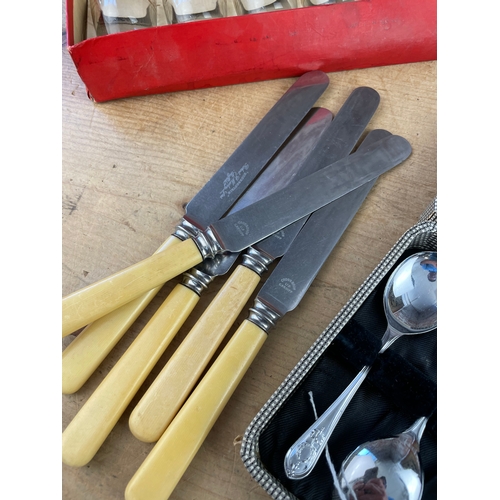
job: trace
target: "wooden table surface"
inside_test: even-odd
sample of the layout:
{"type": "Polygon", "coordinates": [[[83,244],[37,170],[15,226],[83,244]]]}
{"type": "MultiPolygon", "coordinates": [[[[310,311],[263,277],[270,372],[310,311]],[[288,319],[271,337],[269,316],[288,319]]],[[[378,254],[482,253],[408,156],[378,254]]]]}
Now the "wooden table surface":
{"type": "MultiPolygon", "coordinates": [[[[287,79],[227,87],[135,98],[99,104],[89,99],[63,43],[62,111],[63,115],[63,296],[107,276],[152,254],[172,231],[183,215],[183,208],[295,80],[287,79]]],[[[381,103],[368,129],[383,128],[407,138],[413,147],[413,153],[405,163],[383,176],[377,183],[298,307],[283,318],[272,332],[172,495],[171,499],[264,499],[269,497],[251,477],[241,462],[239,440],[255,415],[315,340],[401,235],[418,220],[419,216],[436,195],[436,62],[419,63],[328,74],[331,84],[317,104],[336,112],[354,88],[369,85],[381,94],[381,103]]],[[[134,406],[225,281],[221,277],[212,284],[92,461],[82,468],[63,467],[63,499],[68,500],[110,500],[123,498],[126,485],[153,446],[134,439],[128,428],[128,418],[134,406]]],[[[168,282],[82,389],[72,395],[63,395],[63,430],[117,361],[179,280],[168,282]]],[[[247,315],[247,306],[229,333],[227,339],[247,315]]],[[[63,349],[74,339],[71,335],[63,339],[63,349]]]]}

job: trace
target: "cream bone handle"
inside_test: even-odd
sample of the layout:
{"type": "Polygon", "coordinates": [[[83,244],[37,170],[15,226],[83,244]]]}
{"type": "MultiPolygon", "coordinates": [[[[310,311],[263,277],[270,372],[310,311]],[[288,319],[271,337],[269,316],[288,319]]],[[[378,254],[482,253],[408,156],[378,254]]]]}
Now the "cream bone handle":
{"type": "MultiPolygon", "coordinates": [[[[84,466],[92,459],[115,425],[144,381],[199,300],[199,295],[183,285],[179,283],[173,290],[145,327],[90,397],[64,431],[62,436],[63,452],[63,462],[71,466],[84,466]]],[[[181,247],[183,243],[178,243],[175,247],[181,247]]]]}
{"type": "Polygon", "coordinates": [[[224,338],[260,282],[260,274],[242,265],[239,265],[218,293],[143,396],[131,414],[129,422],[131,432],[139,439],[146,442],[153,442],[158,440],[185,401],[224,338]]]}
{"type": "Polygon", "coordinates": [[[93,284],[79,290],[63,298],[62,311],[63,337],[87,325],[126,304],[148,291],[161,285],[198,264],[204,260],[193,239],[188,239],[159,252],[127,268],[93,284]]]}
{"type": "MultiPolygon", "coordinates": [[[[138,317],[161,289],[161,285],[93,322],[84,329],[62,353],[62,393],[71,394],[79,390],[90,377],[138,317]]],[[[158,249],[155,254],[181,241],[180,239],[171,235],[158,249]]]]}
{"type": "Polygon", "coordinates": [[[204,441],[228,401],[265,341],[267,334],[252,322],[245,320],[228,343],[166,430],[130,481],[125,492],[125,500],[167,500],[204,441]]]}

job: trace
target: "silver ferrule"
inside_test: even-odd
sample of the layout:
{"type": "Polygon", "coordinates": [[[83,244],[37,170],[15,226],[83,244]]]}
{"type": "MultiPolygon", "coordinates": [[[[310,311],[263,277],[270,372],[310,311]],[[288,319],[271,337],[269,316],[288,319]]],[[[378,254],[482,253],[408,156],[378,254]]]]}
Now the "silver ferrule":
{"type": "Polygon", "coordinates": [[[257,298],[254,303],[254,306],[250,310],[248,320],[256,325],[268,334],[273,327],[274,327],[281,316],[274,311],[263,303],[257,298]]]}
{"type": "Polygon", "coordinates": [[[209,228],[205,231],[201,231],[200,229],[184,219],[175,229],[172,235],[178,238],[182,241],[186,240],[189,238],[193,239],[204,259],[208,258],[212,258],[224,251],[223,249],[215,237],[211,229],[209,228]]]}
{"type": "Polygon", "coordinates": [[[262,253],[250,246],[242,256],[242,265],[257,273],[260,277],[261,276],[268,271],[268,267],[273,261],[273,259],[262,253]]]}
{"type": "Polygon", "coordinates": [[[204,232],[199,231],[199,232],[193,239],[197,246],[204,259],[209,258],[213,258],[217,255],[223,253],[224,249],[223,249],[210,228],[209,228],[204,232]]]}
{"type": "Polygon", "coordinates": [[[184,219],[183,219],[179,225],[177,225],[172,235],[178,238],[182,241],[186,240],[189,238],[194,238],[201,232],[200,229],[184,219]]]}
{"type": "Polygon", "coordinates": [[[183,274],[182,284],[191,290],[199,295],[206,289],[208,288],[209,284],[213,281],[215,277],[207,274],[193,267],[191,270],[183,274]]]}

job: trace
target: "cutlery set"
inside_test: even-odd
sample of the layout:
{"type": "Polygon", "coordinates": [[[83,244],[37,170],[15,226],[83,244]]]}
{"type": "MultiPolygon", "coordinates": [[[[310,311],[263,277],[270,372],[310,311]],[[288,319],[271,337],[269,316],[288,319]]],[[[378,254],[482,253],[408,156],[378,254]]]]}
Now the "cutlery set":
{"type": "MultiPolygon", "coordinates": [[[[93,458],[211,282],[218,276],[230,274],[225,283],[134,408],[128,425],[135,438],[156,444],[128,484],[125,494],[126,499],[168,499],[277,321],[296,308],[380,175],[403,162],[411,153],[411,145],[403,138],[380,129],[364,133],[381,99],[376,91],[365,86],[354,90],[334,118],[328,109],[313,107],[329,83],[327,75],[317,70],[300,76],[187,206],[185,216],[170,236],[151,257],[63,298],[63,337],[85,327],[63,353],[63,393],[72,394],[84,384],[166,282],[180,275],[184,276],[63,432],[63,463],[81,468],[93,458]],[[244,320],[219,355],[212,359],[240,313],[257,290],[262,278],[266,278],[244,320]],[[275,269],[267,276],[271,263],[275,269]]],[[[387,292],[388,339],[381,351],[385,350],[398,335],[425,331],[415,310],[437,306],[422,296],[435,293],[438,254],[413,256],[410,264],[398,266],[387,292]],[[415,284],[408,288],[400,273],[415,284]]],[[[292,447],[284,465],[290,478],[299,479],[311,471],[335,426],[334,422],[320,440],[318,427],[309,431],[292,447]]],[[[356,380],[357,389],[368,372],[368,366],[356,380]]],[[[436,327],[427,313],[427,329],[436,327]]],[[[356,389],[344,398],[344,409],[356,389]]],[[[343,411],[338,411],[333,421],[338,422],[343,411]]]]}
{"type": "MultiPolygon", "coordinates": [[[[388,324],[387,329],[381,341],[382,346],[378,354],[383,354],[402,335],[415,335],[429,332],[437,327],[437,252],[418,252],[405,259],[392,273],[385,287],[383,297],[383,305],[388,324]]],[[[379,450],[383,442],[363,445],[344,461],[341,476],[346,484],[345,489],[349,489],[354,484],[362,485],[378,476],[361,478],[365,472],[380,467],[386,475],[384,483],[376,484],[394,498],[419,500],[422,496],[423,488],[420,466],[414,467],[418,460],[418,443],[427,421],[427,417],[423,417],[395,440],[389,441],[384,452],[379,450]],[[413,469],[414,474],[408,473],[408,469],[413,469]],[[371,461],[366,462],[369,454],[371,461]]],[[[291,479],[302,479],[310,474],[328,443],[329,439],[346,408],[372,367],[368,364],[359,373],[345,390],[315,422],[290,448],[285,456],[284,465],[286,476],[291,479]]]]}
{"type": "MultiPolygon", "coordinates": [[[[195,246],[192,257],[194,240],[225,214],[249,186],[307,114],[326,89],[329,82],[327,75],[321,72],[312,72],[304,75],[285,93],[223,165],[187,205],[185,216],[172,235],[153,256],[108,278],[67,296],[63,300],[63,337],[124,305],[203,261],[200,251],[195,246]],[[182,269],[171,272],[161,272],[169,260],[180,261],[182,269]],[[188,242],[188,249],[174,253],[174,258],[170,258],[170,252],[179,246],[179,239],[183,243],[188,242]]],[[[210,250],[200,241],[201,246],[208,256],[210,250]]]]}
{"type": "Polygon", "coordinates": [[[88,3],[89,18],[93,21],[87,25],[87,39],[98,36],[173,24],[228,17],[287,9],[292,9],[322,4],[335,3],[335,0],[315,0],[309,1],[279,0],[163,0],[157,3],[150,0],[124,0],[109,2],[93,0],[88,3]]]}

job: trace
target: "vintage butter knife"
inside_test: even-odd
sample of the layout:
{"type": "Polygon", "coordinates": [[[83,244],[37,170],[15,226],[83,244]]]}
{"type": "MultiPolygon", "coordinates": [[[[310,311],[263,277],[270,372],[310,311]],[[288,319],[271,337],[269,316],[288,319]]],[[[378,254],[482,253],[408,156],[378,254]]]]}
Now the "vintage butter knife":
{"type": "MultiPolygon", "coordinates": [[[[147,349],[138,351],[146,357],[138,363],[124,355],[113,369],[63,432],[63,460],[67,465],[80,466],[85,465],[93,456],[107,436],[123,410],[127,400],[131,400],[141,382],[140,377],[130,386],[120,381],[124,374],[128,376],[127,368],[131,369],[131,376],[136,377],[131,368],[150,362],[155,363],[158,358],[155,353],[155,348],[161,352],[162,346],[157,344],[151,345],[147,342],[147,349]],[[115,373],[120,374],[115,378],[115,373]]],[[[344,172],[346,165],[356,171],[356,165],[368,166],[373,167],[372,156],[376,156],[375,171],[386,170],[387,164],[391,164],[409,155],[410,150],[407,141],[401,138],[391,145],[384,139],[377,142],[368,154],[360,152],[350,156],[357,156],[358,160],[350,163],[339,162],[326,169],[317,172],[334,176],[331,170],[338,166],[342,167],[338,173],[339,178],[345,182],[357,184],[344,172]]],[[[316,174],[312,174],[304,179],[296,181],[291,187],[301,184],[303,180],[317,182],[316,174]]],[[[304,186],[314,193],[316,202],[318,198],[318,191],[307,183],[304,186]]],[[[249,209],[244,209],[233,214],[238,216],[249,209]]],[[[170,321],[176,321],[176,318],[166,318],[170,321]]],[[[327,177],[321,176],[319,180],[323,181],[327,177]]],[[[286,188],[276,194],[282,193],[290,188],[286,188]]],[[[274,198],[275,194],[265,199],[274,198]]],[[[354,173],[359,176],[359,171],[354,173]]]]}
{"type": "MultiPolygon", "coordinates": [[[[121,310],[130,307],[130,303],[96,321],[83,330],[63,352],[62,359],[62,393],[69,394],[76,392],[88,379],[120,339],[143,308],[133,307],[136,313],[127,315],[121,310]]],[[[257,200],[279,189],[295,179],[296,172],[302,164],[332,120],[332,113],[324,108],[313,108],[304,119],[305,123],[300,125],[288,139],[283,147],[258,177],[232,207],[230,213],[249,205],[257,200]]],[[[182,283],[175,287],[154,316],[155,320],[151,320],[143,330],[140,337],[144,337],[144,330],[153,330],[157,331],[150,340],[151,346],[158,345],[168,346],[167,339],[172,339],[198,302],[200,295],[215,277],[226,273],[234,262],[239,254],[226,254],[215,259],[208,259],[187,274],[182,283]],[[173,322],[166,319],[177,318],[173,322]]]]}
{"type": "MultiPolygon", "coordinates": [[[[186,286],[178,284],[87,401],[63,433],[63,461],[72,465],[83,465],[90,461],[114,427],[120,417],[183,323],[199,297],[193,290],[186,286]]],[[[328,110],[321,108],[314,111],[308,122],[297,132],[283,149],[239,200],[238,206],[251,203],[265,192],[271,193],[278,186],[284,186],[288,182],[292,182],[306,155],[310,153],[319,138],[331,121],[332,115],[328,110]],[[276,174],[281,178],[278,183],[273,182],[276,174]]],[[[81,371],[80,364],[66,367],[65,382],[78,379],[81,371]]]]}
{"type": "Polygon", "coordinates": [[[95,319],[133,299],[138,295],[186,271],[204,260],[226,252],[239,252],[375,178],[405,160],[411,152],[411,145],[403,138],[395,135],[380,140],[370,153],[357,152],[259,201],[210,225],[206,231],[197,234],[126,269],[70,295],[63,299],[63,329],[70,330],[78,324],[88,324],[90,316],[95,319]]]}
{"type": "Polygon", "coordinates": [[[283,257],[260,291],[248,318],[241,325],[195,389],[132,478],[127,487],[125,494],[126,500],[167,500],[202,444],[229,399],[266,339],[269,331],[283,315],[295,308],[302,298],[373,185],[373,180],[312,214],[288,251],[283,257]]]}
{"type": "MultiPolygon", "coordinates": [[[[209,224],[221,218],[240,196],[274,155],[293,131],[306,115],[329,84],[328,76],[320,71],[311,71],[301,76],[276,103],[222,166],[188,204],[184,218],[171,236],[160,246],[155,255],[196,233],[207,228],[209,224]]],[[[63,337],[100,318],[136,298],[136,304],[111,318],[105,328],[111,326],[115,329],[124,328],[126,330],[159,290],[159,286],[169,280],[167,276],[165,280],[155,280],[155,284],[142,286],[141,291],[130,291],[131,298],[113,301],[105,295],[94,298],[92,292],[87,300],[79,300],[78,292],[69,296],[75,299],[63,300],[63,326],[63,337]],[[105,304],[109,305],[103,311],[99,306],[105,304]],[[154,292],[145,293],[155,288],[154,292]]],[[[86,288],[94,288],[94,284],[86,288]]]]}
{"type": "MultiPolygon", "coordinates": [[[[157,441],[186,399],[229,330],[260,282],[261,277],[273,261],[285,254],[305,222],[306,217],[250,247],[243,256],[243,262],[239,265],[166,364],[139,402],[131,414],[129,422],[130,428],[135,437],[146,442],[157,441]]],[[[354,90],[341,108],[313,151],[314,161],[307,159],[297,174],[297,178],[302,178],[334,160],[343,158],[350,153],[358,141],[377,108],[380,100],[378,93],[370,88],[362,87],[354,90]]],[[[382,137],[371,132],[363,143],[364,148],[382,137]]]]}

